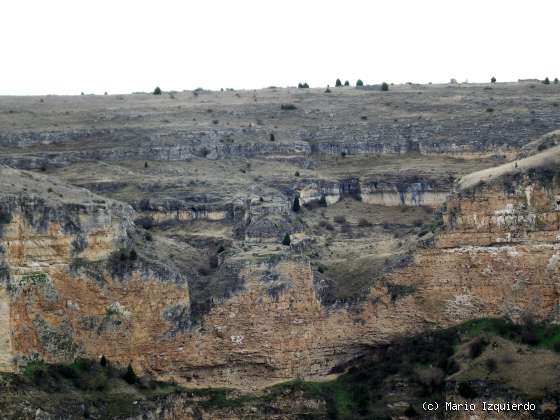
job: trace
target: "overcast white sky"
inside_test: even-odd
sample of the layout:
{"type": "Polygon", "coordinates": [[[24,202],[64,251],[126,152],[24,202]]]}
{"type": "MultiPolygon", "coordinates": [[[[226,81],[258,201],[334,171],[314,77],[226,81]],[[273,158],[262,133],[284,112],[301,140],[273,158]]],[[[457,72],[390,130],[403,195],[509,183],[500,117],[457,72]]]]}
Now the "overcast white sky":
{"type": "Polygon", "coordinates": [[[367,83],[392,82],[447,82],[452,77],[460,81],[487,81],[493,74],[501,81],[528,78],[560,77],[560,56],[558,52],[560,8],[559,0],[382,0],[378,1],[206,0],[197,1],[151,0],[0,0],[0,94],[37,94],[122,93],[151,90],[158,84],[165,90],[204,88],[254,88],[293,85],[305,80],[312,86],[332,85],[337,77],[352,81],[361,78],[367,83]]]}

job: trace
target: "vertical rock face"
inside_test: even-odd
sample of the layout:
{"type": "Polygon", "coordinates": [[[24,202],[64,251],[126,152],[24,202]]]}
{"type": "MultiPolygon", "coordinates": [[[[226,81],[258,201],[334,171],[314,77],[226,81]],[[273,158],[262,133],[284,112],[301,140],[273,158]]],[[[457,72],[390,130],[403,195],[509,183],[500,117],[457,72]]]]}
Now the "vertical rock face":
{"type": "Polygon", "coordinates": [[[434,308],[434,314],[439,312],[444,319],[450,322],[484,316],[506,316],[517,319],[526,314],[554,321],[559,321],[558,305],[560,296],[558,263],[560,234],[560,212],[557,208],[555,198],[558,193],[558,179],[542,180],[537,176],[517,175],[512,179],[506,177],[488,185],[481,185],[455,195],[447,202],[443,215],[444,229],[435,239],[433,247],[417,252],[414,263],[395,276],[409,284],[417,284],[419,297],[423,295],[426,304],[434,308]]]}
{"type": "Polygon", "coordinates": [[[147,255],[138,255],[133,242],[133,211],[129,206],[96,196],[86,191],[59,184],[48,178],[4,168],[0,173],[3,194],[0,209],[0,370],[11,370],[22,360],[37,358],[52,362],[68,362],[79,356],[95,358],[103,354],[116,362],[125,364],[132,359],[139,368],[151,366],[159,341],[170,337],[189,320],[189,295],[186,281],[162,261],[152,261],[147,255]]]}
{"type": "Polygon", "coordinates": [[[437,207],[443,203],[452,191],[452,180],[437,180],[421,179],[417,177],[395,176],[382,179],[362,179],[354,178],[338,181],[320,181],[302,182],[296,188],[303,204],[320,201],[323,197],[329,205],[345,197],[353,197],[369,204],[375,204],[387,206],[420,206],[437,207]]]}
{"type": "Polygon", "coordinates": [[[420,206],[437,207],[441,205],[449,195],[452,187],[451,182],[433,181],[407,177],[390,182],[385,180],[365,182],[361,191],[361,196],[363,201],[370,204],[378,204],[388,206],[420,206]]]}
{"type": "Polygon", "coordinates": [[[9,297],[5,289],[0,287],[0,371],[11,370],[12,349],[11,342],[11,330],[9,297]]]}
{"type": "MultiPolygon", "coordinates": [[[[31,178],[25,186],[26,194],[6,193],[2,206],[0,246],[0,369],[11,369],[18,360],[38,357],[50,361],[69,361],[78,356],[94,358],[104,355],[116,363],[127,364],[131,359],[136,369],[194,385],[225,385],[243,387],[259,387],[298,376],[323,375],[372,346],[408,334],[484,316],[508,316],[516,319],[526,314],[558,321],[559,236],[558,181],[523,177],[474,188],[450,197],[443,211],[441,232],[421,238],[426,247],[417,250],[407,265],[386,275],[373,285],[365,299],[351,305],[323,305],[319,299],[321,288],[307,260],[293,255],[262,261],[240,260],[239,277],[243,284],[236,292],[217,301],[202,316],[196,329],[191,320],[192,297],[187,280],[171,263],[134,250],[133,227],[134,212],[128,206],[54,184],[54,197],[40,195],[34,188],[44,189],[44,180],[31,178]]],[[[354,191],[351,181],[345,191],[354,191]]],[[[4,179],[15,173],[3,172],[4,179]]]]}

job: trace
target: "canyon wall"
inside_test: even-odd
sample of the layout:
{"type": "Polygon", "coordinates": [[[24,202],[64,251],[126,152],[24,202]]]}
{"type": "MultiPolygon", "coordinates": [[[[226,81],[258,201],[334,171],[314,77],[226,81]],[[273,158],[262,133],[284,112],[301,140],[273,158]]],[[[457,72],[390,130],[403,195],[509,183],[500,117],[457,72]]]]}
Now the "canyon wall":
{"type": "Polygon", "coordinates": [[[5,199],[1,229],[1,263],[5,268],[0,289],[0,366],[14,368],[20,362],[37,357],[49,361],[69,361],[78,356],[96,358],[105,355],[109,360],[124,365],[131,361],[136,370],[194,386],[228,386],[257,388],[292,378],[321,376],[372,347],[405,335],[481,317],[506,316],[517,319],[528,315],[559,322],[559,240],[558,179],[545,180],[525,175],[455,193],[446,203],[436,232],[423,232],[418,249],[411,254],[407,263],[373,282],[365,299],[350,303],[322,304],[320,297],[326,286],[305,258],[292,251],[276,257],[234,257],[241,286],[213,303],[197,323],[192,320],[193,297],[189,290],[190,279],[176,269],[172,260],[157,261],[134,242],[133,210],[114,201],[97,202],[95,196],[82,197],[74,191],[82,205],[59,200],[42,200],[26,195],[5,199]]]}

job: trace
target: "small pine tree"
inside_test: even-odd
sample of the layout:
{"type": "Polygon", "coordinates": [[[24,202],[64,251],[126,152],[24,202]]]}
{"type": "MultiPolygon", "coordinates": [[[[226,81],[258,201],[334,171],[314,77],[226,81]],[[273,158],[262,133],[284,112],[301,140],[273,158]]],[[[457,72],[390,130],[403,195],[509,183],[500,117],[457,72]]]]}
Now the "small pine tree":
{"type": "Polygon", "coordinates": [[[122,378],[129,384],[133,384],[137,382],[138,378],[133,369],[131,364],[130,362],[125,373],[122,378]]]}
{"type": "Polygon", "coordinates": [[[559,84],[559,79],[557,78],[554,79],[554,84],[559,84]]]}
{"type": "Polygon", "coordinates": [[[309,88],[309,85],[306,81],[303,85],[303,88],[309,88]]]}
{"type": "Polygon", "coordinates": [[[328,85],[325,91],[325,93],[331,93],[330,87],[328,85]]]}
{"type": "Polygon", "coordinates": [[[381,86],[381,91],[388,91],[389,89],[389,85],[385,82],[383,82],[381,86]]]}
{"type": "Polygon", "coordinates": [[[292,209],[294,212],[298,212],[301,208],[299,198],[300,197],[296,195],[293,202],[292,209]]]}
{"type": "Polygon", "coordinates": [[[291,239],[289,233],[286,233],[282,241],[282,244],[285,246],[289,246],[291,243],[291,239]]]}
{"type": "Polygon", "coordinates": [[[362,80],[360,79],[358,79],[356,83],[357,88],[358,87],[360,87],[364,86],[364,84],[362,80]]]}
{"type": "Polygon", "coordinates": [[[344,83],[345,88],[346,87],[350,86],[350,84],[348,80],[347,79],[344,83]]]}
{"type": "Polygon", "coordinates": [[[161,95],[162,93],[162,91],[160,87],[158,86],[154,89],[153,94],[156,95],[161,95]]]}
{"type": "Polygon", "coordinates": [[[494,83],[492,84],[496,83],[496,78],[494,77],[491,78],[491,83],[494,83]]]}
{"type": "Polygon", "coordinates": [[[335,87],[342,87],[342,83],[340,79],[338,78],[337,78],[335,83],[335,87]]]}
{"type": "Polygon", "coordinates": [[[273,142],[275,141],[275,137],[274,133],[270,133],[270,141],[273,142]]]}
{"type": "Polygon", "coordinates": [[[100,364],[102,367],[106,367],[107,365],[107,360],[105,356],[103,354],[100,360],[100,364]]]}
{"type": "Polygon", "coordinates": [[[147,160],[144,164],[144,168],[147,169],[148,167],[149,166],[147,160]]]}
{"type": "Polygon", "coordinates": [[[303,84],[302,83],[298,83],[298,89],[302,89],[303,88],[303,84]]]}
{"type": "Polygon", "coordinates": [[[550,81],[548,77],[546,77],[543,82],[543,84],[547,84],[546,85],[550,84],[550,81]]]}
{"type": "Polygon", "coordinates": [[[323,195],[321,195],[321,197],[319,201],[320,206],[323,207],[327,207],[327,202],[326,197],[323,193],[323,195]]]}

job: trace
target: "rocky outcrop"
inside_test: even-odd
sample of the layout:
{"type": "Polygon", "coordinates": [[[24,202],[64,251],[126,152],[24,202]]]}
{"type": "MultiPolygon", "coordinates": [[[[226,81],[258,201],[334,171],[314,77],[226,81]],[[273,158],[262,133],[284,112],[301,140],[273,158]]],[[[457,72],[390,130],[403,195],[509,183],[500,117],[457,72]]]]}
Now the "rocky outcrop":
{"type": "Polygon", "coordinates": [[[295,190],[303,204],[323,201],[327,204],[332,204],[345,197],[353,197],[369,204],[375,204],[387,206],[420,206],[437,207],[442,204],[452,191],[453,185],[453,179],[431,179],[427,177],[401,175],[372,178],[351,178],[338,181],[319,181],[309,180],[296,183],[295,190]]]}
{"type": "Polygon", "coordinates": [[[517,173],[513,178],[507,175],[490,184],[483,183],[454,195],[447,201],[442,217],[444,228],[435,238],[433,247],[418,252],[415,256],[415,262],[394,276],[408,284],[415,284],[428,303],[449,321],[482,316],[505,316],[519,320],[525,313],[557,323],[559,296],[558,281],[559,269],[557,264],[560,238],[560,213],[557,203],[559,184],[557,169],[538,168],[526,173],[517,173]]]}
{"type": "MultiPolygon", "coordinates": [[[[407,262],[375,281],[366,298],[350,304],[325,304],[321,299],[321,285],[307,260],[295,252],[259,259],[230,256],[231,261],[220,269],[222,282],[211,283],[212,277],[187,279],[175,262],[145,251],[134,239],[133,210],[127,206],[80,190],[53,183],[47,178],[3,168],[4,196],[2,204],[2,278],[0,314],[4,319],[0,343],[2,367],[15,361],[38,357],[50,361],[69,361],[78,356],[96,358],[102,355],[120,365],[131,361],[138,372],[148,372],[158,377],[196,386],[230,386],[258,388],[291,378],[323,375],[374,346],[404,335],[480,317],[505,316],[515,319],[527,315],[558,322],[559,183],[557,172],[537,170],[456,193],[447,201],[437,233],[424,232],[418,249],[407,262]],[[212,285],[222,291],[208,291],[202,308],[191,287],[196,283],[196,291],[212,285]],[[7,180],[24,179],[25,185],[13,185],[7,180]]],[[[363,193],[364,187],[352,180],[337,185],[317,186],[346,194],[363,193]]]]}
{"type": "MultiPolygon", "coordinates": [[[[130,294],[137,290],[139,302],[148,299],[154,289],[173,289],[178,296],[176,300],[169,298],[170,306],[178,307],[178,301],[188,306],[188,292],[179,275],[143,260],[132,250],[133,210],[127,205],[99,197],[85,191],[66,187],[67,196],[55,194],[61,187],[47,178],[2,168],[2,181],[7,182],[14,181],[14,186],[22,191],[18,194],[4,194],[0,208],[1,217],[0,262],[2,267],[0,312],[5,319],[9,307],[9,322],[2,322],[2,328],[9,326],[9,332],[2,330],[2,360],[4,369],[10,363],[12,367],[18,360],[39,357],[48,361],[68,361],[80,355],[88,355],[101,344],[112,346],[113,340],[108,337],[126,329],[123,339],[128,342],[139,333],[145,335],[141,321],[138,326],[127,321],[132,314],[127,307],[130,294]],[[105,339],[84,339],[93,332],[100,338],[107,333],[105,339]],[[23,178],[23,185],[15,186],[23,178]]],[[[169,323],[164,318],[167,307],[162,299],[159,304],[156,318],[170,330],[169,323]]]]}

